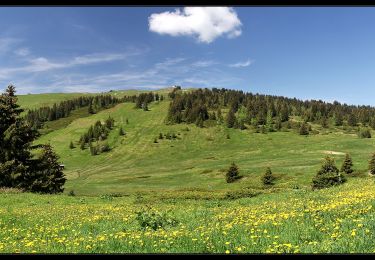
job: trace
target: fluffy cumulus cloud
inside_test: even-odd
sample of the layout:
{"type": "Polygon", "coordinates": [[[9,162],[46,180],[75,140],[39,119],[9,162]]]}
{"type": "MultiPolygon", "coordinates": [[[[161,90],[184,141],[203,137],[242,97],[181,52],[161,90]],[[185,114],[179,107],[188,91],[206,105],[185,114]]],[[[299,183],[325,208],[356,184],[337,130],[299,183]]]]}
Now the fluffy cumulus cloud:
{"type": "Polygon", "coordinates": [[[149,30],[156,33],[174,36],[192,36],[197,37],[198,41],[206,43],[211,43],[218,37],[224,35],[229,38],[233,38],[241,35],[241,22],[233,8],[225,7],[186,7],[181,10],[177,9],[173,12],[153,13],[149,18],[149,30]]]}

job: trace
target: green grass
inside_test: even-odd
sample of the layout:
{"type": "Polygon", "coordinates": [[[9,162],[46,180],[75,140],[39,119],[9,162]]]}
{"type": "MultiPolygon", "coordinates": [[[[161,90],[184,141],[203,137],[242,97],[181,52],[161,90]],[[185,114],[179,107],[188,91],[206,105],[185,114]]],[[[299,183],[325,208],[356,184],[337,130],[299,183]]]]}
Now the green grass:
{"type": "MultiPolygon", "coordinates": [[[[85,108],[74,111],[69,117],[52,122],[48,122],[43,134],[35,143],[50,143],[59,155],[68,179],[63,194],[57,195],[0,192],[0,252],[39,252],[150,253],[154,252],[201,253],[276,253],[324,253],[375,253],[374,239],[375,180],[367,175],[368,160],[374,151],[375,139],[359,139],[355,133],[341,128],[327,129],[312,125],[320,134],[301,136],[294,130],[262,134],[249,130],[229,129],[222,126],[199,128],[192,124],[166,125],[164,122],[169,105],[167,101],[150,103],[148,112],[134,108],[134,103],[124,103],[90,116],[85,108]],[[311,192],[311,180],[319,169],[323,158],[329,153],[335,158],[337,166],[341,166],[346,152],[351,154],[357,174],[342,185],[328,189],[311,192]],[[89,149],[81,150],[78,144],[79,136],[98,120],[104,121],[109,115],[115,119],[115,127],[107,138],[112,151],[91,157],[89,149]],[[156,214],[153,218],[166,226],[156,230],[143,230],[137,219],[137,211],[146,218],[148,214],[160,212],[177,221],[177,225],[169,225],[167,220],[156,214]],[[238,165],[243,178],[232,184],[225,183],[225,172],[233,161],[238,165]],[[276,178],[275,185],[265,188],[260,178],[269,166],[276,178]],[[175,133],[177,140],[157,139],[158,143],[153,142],[160,134],[175,133]],[[119,136],[118,131],[121,126],[126,131],[126,136],[119,136]],[[75,150],[68,147],[72,140],[76,146],[75,150]],[[238,199],[228,199],[227,195],[238,196],[238,199]],[[78,196],[67,196],[72,190],[78,196]]],[[[134,91],[120,92],[114,91],[113,95],[140,93],[134,91]]],[[[32,94],[27,106],[33,106],[32,94]]],[[[168,90],[160,90],[166,97],[168,90]]]]}
{"type": "Polygon", "coordinates": [[[262,188],[260,178],[268,165],[277,178],[275,189],[289,189],[296,185],[306,189],[310,188],[311,180],[319,168],[323,158],[332,151],[338,166],[340,166],[347,151],[352,155],[355,169],[364,175],[375,143],[374,139],[359,139],[355,134],[346,134],[336,129],[329,134],[301,136],[294,131],[286,132],[275,132],[266,134],[254,133],[249,130],[227,129],[221,126],[206,128],[198,128],[194,125],[165,125],[164,121],[169,101],[150,104],[150,111],[136,110],[133,103],[125,103],[91,116],[77,119],[62,128],[41,137],[37,143],[50,142],[60,156],[62,161],[66,166],[67,181],[66,190],[74,190],[77,194],[94,195],[111,192],[128,193],[153,190],[158,191],[190,189],[200,189],[208,192],[215,191],[224,191],[243,187],[262,188]],[[109,115],[114,118],[116,127],[110,134],[108,140],[113,151],[96,156],[91,156],[88,150],[79,150],[77,142],[81,135],[98,119],[105,120],[109,115]],[[240,167],[240,173],[245,177],[236,183],[226,184],[224,175],[231,162],[235,162],[240,167]],[[152,141],[161,133],[173,132],[178,136],[177,140],[159,140],[155,145],[152,141]],[[127,133],[124,137],[118,136],[118,129],[121,125],[127,133]],[[77,149],[69,149],[70,140],[77,144],[77,149]],[[130,125],[124,124],[127,117],[130,125]],[[231,139],[225,138],[228,132],[231,139]],[[187,126],[190,131],[184,131],[187,126]]]}
{"type": "Polygon", "coordinates": [[[164,200],[157,194],[142,196],[135,194],[123,197],[103,196],[88,197],[82,196],[24,194],[0,193],[0,252],[15,253],[172,253],[374,253],[375,223],[375,186],[373,178],[368,177],[360,179],[353,179],[342,186],[311,192],[300,190],[287,191],[281,194],[265,194],[254,197],[235,200],[227,200],[212,197],[204,200],[196,199],[176,199],[164,200]],[[143,224],[152,224],[155,220],[161,227],[156,229],[142,228],[143,224]],[[139,213],[144,219],[136,218],[139,213]]]}

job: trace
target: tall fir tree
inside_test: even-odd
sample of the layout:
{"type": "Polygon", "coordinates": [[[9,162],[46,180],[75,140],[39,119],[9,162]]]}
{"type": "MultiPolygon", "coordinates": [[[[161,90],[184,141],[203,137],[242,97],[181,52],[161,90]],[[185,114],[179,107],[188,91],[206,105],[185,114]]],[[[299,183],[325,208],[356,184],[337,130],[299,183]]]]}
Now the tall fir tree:
{"type": "Polygon", "coordinates": [[[272,185],[274,180],[274,175],[273,177],[272,172],[269,166],[268,168],[267,166],[265,174],[262,177],[262,181],[264,185],[272,185]]]}
{"type": "Polygon", "coordinates": [[[352,159],[350,155],[347,153],[346,152],[345,158],[341,167],[340,171],[346,174],[352,174],[353,172],[353,168],[352,170],[353,164],[352,159]]]}

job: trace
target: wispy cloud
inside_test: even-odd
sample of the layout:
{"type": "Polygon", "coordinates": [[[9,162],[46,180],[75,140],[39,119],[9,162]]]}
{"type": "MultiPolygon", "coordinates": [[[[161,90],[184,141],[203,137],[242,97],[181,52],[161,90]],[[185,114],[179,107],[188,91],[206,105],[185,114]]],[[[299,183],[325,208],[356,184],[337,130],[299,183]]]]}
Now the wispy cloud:
{"type": "Polygon", "coordinates": [[[254,61],[249,59],[248,60],[244,62],[240,62],[232,64],[229,65],[229,67],[239,68],[243,67],[247,67],[254,63],[254,61]]]}
{"type": "Polygon", "coordinates": [[[233,38],[241,35],[241,22],[238,17],[237,14],[233,8],[225,7],[186,7],[181,10],[177,9],[173,12],[154,13],[149,18],[149,30],[159,34],[165,34],[173,36],[197,36],[199,42],[207,43],[211,43],[217,38],[223,35],[227,35],[228,38],[233,38]]]}
{"type": "Polygon", "coordinates": [[[3,54],[8,52],[12,50],[16,44],[17,44],[22,41],[21,40],[16,38],[8,37],[2,37],[4,38],[0,38],[0,54],[3,54]]]}
{"type": "Polygon", "coordinates": [[[191,64],[194,67],[207,67],[212,66],[218,64],[218,62],[210,60],[201,60],[196,62],[195,62],[191,64]]]}
{"type": "Polygon", "coordinates": [[[30,54],[30,50],[27,48],[18,48],[20,49],[16,49],[14,52],[14,54],[16,54],[18,56],[26,56],[30,54]]]}

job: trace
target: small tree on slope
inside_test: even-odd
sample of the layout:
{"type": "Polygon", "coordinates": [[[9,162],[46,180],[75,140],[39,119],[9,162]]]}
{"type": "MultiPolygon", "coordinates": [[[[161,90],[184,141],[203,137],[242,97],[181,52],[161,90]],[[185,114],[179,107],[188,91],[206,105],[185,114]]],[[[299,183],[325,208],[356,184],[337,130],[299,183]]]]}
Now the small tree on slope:
{"type": "Polygon", "coordinates": [[[340,171],[343,173],[348,174],[352,174],[353,172],[353,168],[352,170],[353,164],[352,159],[350,155],[348,154],[347,153],[344,160],[340,171]]]}
{"type": "Polygon", "coordinates": [[[228,170],[226,174],[226,181],[227,183],[231,183],[235,181],[235,180],[239,178],[239,171],[238,166],[233,163],[235,162],[233,162],[228,170]]]}
{"type": "Polygon", "coordinates": [[[267,167],[265,174],[262,177],[262,181],[264,185],[271,185],[273,184],[274,176],[273,177],[272,172],[270,168],[271,167],[267,167]]]}
{"type": "Polygon", "coordinates": [[[335,164],[334,159],[328,156],[327,156],[323,162],[322,165],[321,169],[317,172],[317,174],[313,179],[312,188],[314,189],[318,189],[330,187],[332,186],[341,184],[345,182],[345,178],[339,171],[335,164]]]}

